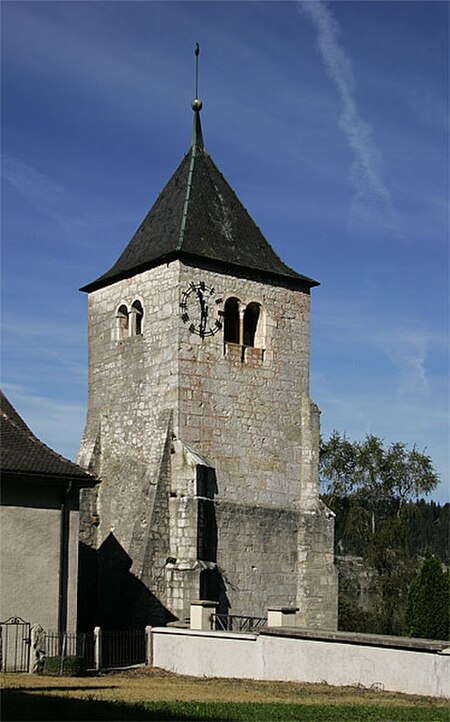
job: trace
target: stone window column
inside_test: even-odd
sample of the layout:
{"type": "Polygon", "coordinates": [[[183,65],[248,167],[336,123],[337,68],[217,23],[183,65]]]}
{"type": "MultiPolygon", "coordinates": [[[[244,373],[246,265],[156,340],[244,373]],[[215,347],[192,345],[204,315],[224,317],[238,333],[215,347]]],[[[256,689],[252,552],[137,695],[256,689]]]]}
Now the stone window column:
{"type": "Polygon", "coordinates": [[[242,346],[244,345],[244,324],[245,308],[240,305],[239,310],[239,345],[242,346]]]}

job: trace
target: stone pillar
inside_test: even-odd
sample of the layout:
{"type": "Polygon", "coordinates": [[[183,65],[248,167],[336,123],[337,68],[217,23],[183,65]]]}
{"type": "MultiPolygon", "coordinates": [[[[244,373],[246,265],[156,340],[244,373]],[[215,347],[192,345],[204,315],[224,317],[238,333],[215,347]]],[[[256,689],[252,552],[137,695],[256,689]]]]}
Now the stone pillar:
{"type": "Polygon", "coordinates": [[[146,653],[145,658],[145,662],[146,666],[153,666],[153,643],[152,626],[146,626],[145,629],[146,653]]]}
{"type": "Polygon", "coordinates": [[[101,667],[101,638],[102,636],[100,627],[95,627],[93,632],[94,636],[94,667],[96,671],[99,671],[101,667]]]}
{"type": "Polygon", "coordinates": [[[300,609],[297,607],[272,606],[268,608],[268,618],[267,625],[269,628],[278,627],[293,627],[297,626],[297,613],[300,609]]]}
{"type": "Polygon", "coordinates": [[[203,630],[211,630],[210,615],[216,613],[218,602],[206,600],[198,600],[190,603],[190,629],[203,630]]]}

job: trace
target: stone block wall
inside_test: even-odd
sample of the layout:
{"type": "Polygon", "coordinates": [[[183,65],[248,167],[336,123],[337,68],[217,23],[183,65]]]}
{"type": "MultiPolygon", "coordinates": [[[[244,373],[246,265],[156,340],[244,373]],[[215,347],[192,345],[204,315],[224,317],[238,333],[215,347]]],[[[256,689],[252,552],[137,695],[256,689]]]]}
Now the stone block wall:
{"type": "Polygon", "coordinates": [[[298,532],[298,557],[297,600],[299,625],[308,628],[335,630],[338,622],[337,613],[338,578],[334,563],[334,515],[321,501],[317,509],[300,513],[298,532]]]}
{"type": "MultiPolygon", "coordinates": [[[[238,503],[282,506],[317,504],[318,486],[312,490],[309,480],[310,437],[308,417],[305,425],[304,414],[305,397],[309,406],[309,294],[248,280],[180,266],[180,287],[187,288],[190,282],[202,280],[224,299],[236,297],[245,305],[255,301],[262,306],[264,317],[264,358],[253,359],[250,352],[242,362],[242,354],[230,345],[224,345],[222,333],[203,340],[189,333],[186,327],[180,326],[179,371],[180,391],[177,436],[212,462],[216,470],[220,496],[238,503]]],[[[261,349],[246,349],[254,354],[261,349]]]]}
{"type": "Polygon", "coordinates": [[[225,586],[226,595],[233,614],[244,615],[265,616],[269,605],[276,604],[295,605],[297,592],[297,568],[298,554],[297,543],[298,511],[291,509],[239,504],[220,500],[215,503],[218,533],[217,563],[225,586]]]}

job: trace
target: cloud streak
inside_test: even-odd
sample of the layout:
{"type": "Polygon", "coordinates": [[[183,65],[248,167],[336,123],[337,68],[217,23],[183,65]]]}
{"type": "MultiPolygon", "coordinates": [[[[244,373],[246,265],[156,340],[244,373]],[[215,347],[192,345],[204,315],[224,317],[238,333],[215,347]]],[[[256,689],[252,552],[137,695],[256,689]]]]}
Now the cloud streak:
{"type": "Polygon", "coordinates": [[[441,363],[442,373],[446,372],[447,352],[448,346],[447,335],[426,327],[420,317],[416,314],[410,313],[406,315],[392,308],[389,317],[385,311],[378,313],[370,303],[347,301],[336,297],[330,305],[322,302],[320,312],[315,313],[313,321],[315,331],[314,342],[332,346],[334,355],[348,360],[350,348],[359,365],[376,363],[377,368],[382,368],[392,383],[391,390],[395,387],[395,393],[398,398],[409,399],[419,404],[437,394],[437,367],[441,363]]]}
{"type": "MultiPolygon", "coordinates": [[[[40,322],[36,317],[29,317],[26,323],[17,317],[10,316],[7,320],[2,320],[0,331],[3,341],[3,357],[9,360],[10,355],[20,348],[27,348],[27,359],[33,362],[35,377],[41,369],[51,369],[53,383],[64,378],[66,384],[84,382],[87,375],[83,344],[85,333],[84,326],[68,322],[66,318],[62,321],[55,315],[53,325],[40,322]]],[[[18,370],[16,364],[14,371],[18,370]]],[[[4,374],[5,379],[8,375],[4,374]]]]}
{"type": "Polygon", "coordinates": [[[430,394],[430,384],[426,370],[426,363],[431,339],[428,333],[416,330],[398,329],[388,334],[382,334],[376,339],[382,351],[396,367],[399,373],[400,382],[398,388],[398,395],[419,399],[430,394]]]}
{"type": "Polygon", "coordinates": [[[326,71],[335,84],[340,96],[342,107],[339,124],[346,137],[354,157],[351,169],[351,175],[355,193],[350,212],[350,227],[360,224],[379,222],[398,233],[398,223],[394,210],[390,192],[383,180],[380,168],[381,156],[372,139],[372,128],[362,119],[355,96],[356,85],[351,61],[339,43],[339,25],[326,4],[320,0],[300,0],[299,11],[310,19],[317,30],[319,51],[326,71]]]}
{"type": "Polygon", "coordinates": [[[43,173],[16,158],[6,154],[3,159],[2,168],[2,176],[12,185],[25,197],[38,207],[44,202],[48,205],[54,205],[64,192],[62,187],[51,180],[43,173]]]}
{"type": "Polygon", "coordinates": [[[8,154],[4,154],[2,166],[2,177],[9,183],[36,209],[45,214],[66,232],[71,233],[82,224],[75,217],[68,214],[65,209],[73,202],[72,196],[67,189],[56,183],[39,170],[8,154]]]}

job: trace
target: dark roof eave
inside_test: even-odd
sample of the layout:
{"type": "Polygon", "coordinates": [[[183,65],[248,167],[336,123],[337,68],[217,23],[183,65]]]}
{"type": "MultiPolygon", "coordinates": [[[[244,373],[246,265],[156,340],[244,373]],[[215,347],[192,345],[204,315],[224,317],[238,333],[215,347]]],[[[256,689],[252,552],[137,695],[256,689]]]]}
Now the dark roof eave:
{"type": "Polygon", "coordinates": [[[171,253],[148,262],[114,274],[109,275],[109,272],[95,280],[79,288],[79,291],[89,293],[102,288],[106,287],[126,278],[129,278],[135,275],[165,263],[169,263],[179,258],[180,254],[179,252],[173,252],[171,253]]]}
{"type": "Polygon", "coordinates": [[[195,265],[206,270],[213,270],[241,277],[256,277],[263,282],[280,284],[295,290],[306,291],[321,284],[318,281],[294,272],[292,275],[268,271],[264,269],[249,267],[218,259],[214,259],[203,256],[180,251],[176,251],[143,264],[110,276],[106,274],[98,279],[79,288],[80,291],[89,293],[111,285],[119,281],[150,269],[178,259],[183,261],[190,265],[195,265]]]}
{"type": "Polygon", "coordinates": [[[312,287],[321,285],[318,281],[294,272],[291,274],[267,270],[260,268],[247,266],[217,259],[208,258],[198,255],[187,253],[180,253],[180,259],[187,263],[187,265],[194,265],[209,270],[213,270],[235,276],[240,277],[254,279],[264,283],[284,286],[296,290],[307,291],[312,287]]]}
{"type": "Polygon", "coordinates": [[[13,477],[13,478],[25,481],[40,482],[44,479],[53,482],[61,483],[66,483],[70,482],[79,486],[80,487],[92,487],[100,483],[101,481],[86,472],[86,476],[66,474],[54,474],[46,472],[36,472],[3,468],[0,470],[0,474],[3,480],[6,480],[6,477],[13,477]]]}

